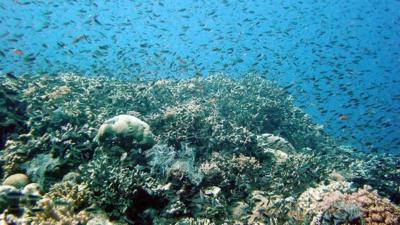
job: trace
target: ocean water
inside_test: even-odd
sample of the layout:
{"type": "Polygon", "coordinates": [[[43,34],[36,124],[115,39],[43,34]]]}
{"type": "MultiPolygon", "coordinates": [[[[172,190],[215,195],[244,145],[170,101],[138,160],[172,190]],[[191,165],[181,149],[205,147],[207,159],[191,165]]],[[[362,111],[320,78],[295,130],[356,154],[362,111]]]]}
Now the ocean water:
{"type": "MultiPolygon", "coordinates": [[[[281,190],[287,205],[291,198],[301,201],[301,194],[313,187],[317,190],[328,176],[314,160],[334,155],[333,144],[325,147],[313,138],[316,130],[332,138],[343,154],[336,155],[326,170],[342,177],[333,179],[338,182],[344,179],[359,189],[368,184],[382,196],[388,198],[398,206],[400,197],[399,181],[400,127],[400,0],[290,0],[286,1],[264,0],[189,0],[185,1],[169,0],[140,1],[122,0],[47,0],[0,0],[0,83],[22,88],[24,99],[32,104],[28,109],[32,118],[27,126],[33,129],[28,136],[21,135],[25,130],[12,134],[1,127],[1,145],[7,150],[0,154],[3,179],[15,172],[25,173],[46,192],[53,193],[58,188],[57,184],[67,172],[88,171],[107,171],[83,176],[97,178],[93,182],[84,180],[92,194],[99,190],[109,188],[102,181],[115,181],[121,196],[91,197],[89,202],[98,204],[111,220],[125,221],[124,224],[141,224],[155,218],[175,218],[174,207],[204,200],[203,193],[217,193],[227,191],[221,186],[216,188],[207,186],[201,173],[196,169],[204,168],[208,160],[230,164],[211,153],[219,146],[209,139],[213,149],[205,148],[195,129],[180,130],[178,121],[172,128],[156,123],[161,110],[173,119],[176,112],[190,118],[192,114],[185,114],[190,108],[195,116],[200,105],[207,116],[215,105],[241,128],[236,130],[241,135],[259,129],[287,138],[298,152],[291,162],[301,164],[302,176],[265,169],[259,181],[241,180],[242,184],[231,188],[232,196],[212,201],[211,213],[204,215],[189,207],[184,214],[178,210],[177,216],[202,216],[213,221],[232,221],[221,215],[219,209],[244,198],[250,206],[257,205],[249,190],[268,184],[272,188],[261,187],[262,191],[281,190]],[[119,114],[128,114],[147,119],[152,127],[172,133],[165,140],[160,131],[153,130],[159,145],[152,148],[146,159],[134,161],[140,165],[150,157],[144,167],[152,169],[131,168],[123,163],[130,153],[119,155],[122,163],[115,166],[115,171],[98,165],[113,165],[112,156],[96,156],[99,147],[91,142],[101,123],[119,114]],[[136,209],[132,203],[116,206],[121,199],[138,198],[121,185],[129,177],[145,174],[160,182],[160,177],[167,176],[170,183],[176,188],[171,172],[183,168],[188,171],[187,185],[196,190],[185,196],[191,201],[159,200],[142,189],[138,193],[153,205],[145,206],[157,212],[136,209]],[[233,93],[223,89],[225,85],[233,90],[247,88],[248,96],[257,96],[252,105],[243,95],[242,105],[244,114],[262,104],[261,98],[278,99],[279,103],[268,102],[272,108],[284,118],[289,115],[301,124],[309,125],[308,118],[316,124],[310,131],[296,124],[292,130],[274,130],[274,124],[263,130],[264,121],[253,121],[260,113],[243,116],[229,104],[221,106],[214,102],[233,93]],[[281,108],[285,102],[292,111],[291,100],[295,107],[308,115],[303,121],[281,108]],[[86,112],[84,117],[78,102],[64,103],[75,98],[98,111],[86,112]],[[27,146],[24,154],[11,157],[14,147],[23,141],[27,146]],[[80,147],[70,130],[88,138],[80,147]],[[281,178],[282,185],[263,180],[267,176],[281,178]],[[89,92],[93,95],[92,100],[99,100],[98,105],[85,99],[89,92]],[[125,208],[138,210],[137,214],[125,212],[125,208]],[[61,128],[42,127],[44,122],[61,128]],[[83,118],[96,118],[90,121],[80,121],[78,114],[83,118]],[[291,186],[297,177],[299,190],[291,186]],[[364,154],[351,157],[349,152],[364,154]],[[29,138],[40,141],[35,146],[29,138]],[[74,148],[84,149],[77,155],[74,148]],[[296,134],[308,140],[303,143],[296,134]],[[45,164],[45,169],[32,169],[45,164]],[[228,78],[215,78],[214,75],[222,75],[228,78]],[[355,171],[344,173],[346,167],[355,171]],[[191,101],[179,99],[191,96],[191,101]],[[166,141],[168,149],[159,143],[166,141]],[[82,126],[87,134],[76,128],[82,126]],[[49,136],[40,132],[47,129],[49,136]],[[58,100],[67,95],[65,102],[58,100]],[[162,106],[158,111],[151,107],[162,106]],[[186,105],[180,109],[177,103],[186,105]],[[269,93],[277,96],[263,96],[269,93]],[[245,182],[254,184],[247,187],[245,182]]],[[[260,160],[261,168],[268,167],[265,159],[252,152],[240,152],[247,139],[232,148],[233,161],[244,155],[260,160]]],[[[293,216],[296,220],[329,224],[322,216],[316,219],[293,216]]],[[[296,224],[291,220],[278,219],[265,224],[296,224]]],[[[10,104],[3,108],[9,110],[20,109],[18,104],[10,104]]],[[[75,203],[75,212],[88,206],[75,203]]],[[[160,219],[159,224],[174,224],[160,219]]],[[[258,165],[253,158],[246,158],[251,163],[258,165]]],[[[347,190],[346,184],[335,188],[347,190]]],[[[288,164],[285,169],[298,168],[288,164]]],[[[198,129],[206,125],[199,121],[198,129]]],[[[12,121],[21,119],[18,115],[12,121]]],[[[1,120],[1,126],[8,123],[1,120]]]]}
{"type": "Polygon", "coordinates": [[[0,41],[1,45],[0,68],[3,73],[11,72],[16,75],[27,74],[55,74],[59,72],[76,72],[89,76],[103,75],[117,77],[169,77],[186,78],[197,74],[204,76],[217,72],[239,77],[250,72],[273,79],[283,86],[294,96],[298,106],[311,115],[333,135],[339,137],[345,142],[367,151],[380,151],[398,153],[400,144],[399,123],[400,90],[399,85],[399,1],[393,1],[276,1],[71,1],[19,1],[1,1],[0,41]]]}

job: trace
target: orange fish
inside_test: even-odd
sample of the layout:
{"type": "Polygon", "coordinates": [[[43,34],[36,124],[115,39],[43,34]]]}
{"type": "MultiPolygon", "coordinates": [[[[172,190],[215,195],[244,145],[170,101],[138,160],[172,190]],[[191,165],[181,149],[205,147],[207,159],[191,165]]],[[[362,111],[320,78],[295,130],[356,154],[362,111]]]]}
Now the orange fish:
{"type": "Polygon", "coordinates": [[[21,50],[17,49],[15,49],[14,52],[15,55],[20,55],[18,56],[23,55],[23,52],[21,50]]]}
{"type": "Polygon", "coordinates": [[[340,120],[345,121],[349,119],[349,117],[345,115],[343,115],[339,117],[340,120]]]}

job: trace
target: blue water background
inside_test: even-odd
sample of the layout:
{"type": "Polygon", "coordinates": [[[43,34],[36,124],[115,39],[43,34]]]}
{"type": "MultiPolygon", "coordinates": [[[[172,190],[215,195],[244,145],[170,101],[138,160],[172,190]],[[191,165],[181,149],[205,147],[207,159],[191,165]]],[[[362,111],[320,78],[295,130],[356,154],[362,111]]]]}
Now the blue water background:
{"type": "Polygon", "coordinates": [[[128,77],[161,77],[172,76],[183,78],[197,74],[206,75],[216,72],[220,72],[236,77],[249,73],[262,74],[284,86],[295,98],[296,105],[308,113],[330,133],[360,149],[386,151],[400,153],[400,75],[400,2],[393,0],[368,0],[271,1],[129,1],[125,0],[105,1],[46,1],[0,0],[0,50],[4,55],[0,57],[0,71],[12,72],[16,75],[73,71],[89,76],[101,75],[128,77]],[[15,49],[22,50],[22,55],[16,54],[15,49]],[[77,41],[82,34],[88,37],[77,41]],[[33,60],[24,60],[28,55],[33,60]]]}

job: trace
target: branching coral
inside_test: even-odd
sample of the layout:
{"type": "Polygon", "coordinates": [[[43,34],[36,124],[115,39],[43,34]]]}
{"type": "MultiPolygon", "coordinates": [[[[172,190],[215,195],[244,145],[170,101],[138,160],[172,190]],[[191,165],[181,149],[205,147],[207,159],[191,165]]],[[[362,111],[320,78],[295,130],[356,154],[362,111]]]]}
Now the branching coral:
{"type": "Polygon", "coordinates": [[[75,211],[86,208],[89,206],[88,199],[89,201],[89,191],[88,187],[84,184],[78,184],[74,182],[70,181],[62,181],[64,182],[57,183],[51,187],[49,191],[49,192],[45,195],[51,199],[61,199],[69,203],[74,211],[75,211]]]}
{"type": "Polygon", "coordinates": [[[175,225],[214,225],[216,224],[209,219],[203,218],[185,218],[183,219],[182,219],[178,222],[175,223],[175,225]]]}
{"type": "Polygon", "coordinates": [[[319,182],[327,177],[327,171],[326,164],[320,163],[329,160],[322,156],[312,153],[296,153],[287,155],[287,157],[283,162],[277,163],[273,163],[270,161],[266,161],[267,165],[262,165],[263,169],[260,178],[261,187],[262,187],[269,191],[279,193],[288,194],[286,197],[294,196],[301,193],[311,185],[319,182]]]}
{"type": "Polygon", "coordinates": [[[351,191],[351,187],[350,183],[343,181],[334,181],[327,185],[321,184],[314,188],[309,188],[304,192],[300,195],[297,201],[296,207],[301,214],[296,215],[296,219],[300,220],[304,220],[308,218],[313,218],[317,214],[319,214],[330,207],[321,202],[322,200],[327,199],[337,199],[336,196],[340,196],[351,191]],[[327,198],[328,195],[331,198],[327,198]]]}
{"type": "MultiPolygon", "coordinates": [[[[49,193],[42,197],[37,192],[37,190],[24,190],[20,198],[13,200],[19,202],[14,206],[9,206],[0,217],[2,218],[4,224],[21,224],[50,225],[56,224],[61,225],[85,224],[93,215],[83,209],[87,207],[87,195],[88,189],[84,186],[69,182],[63,182],[57,184],[52,187],[49,193]],[[15,208],[16,205],[19,208],[15,208]]],[[[35,185],[31,185],[31,189],[35,189],[35,185]]]]}
{"type": "Polygon", "coordinates": [[[266,192],[256,190],[251,193],[248,201],[252,204],[252,209],[249,217],[246,222],[249,224],[286,224],[285,222],[289,221],[288,213],[292,206],[293,202],[293,198],[289,198],[285,199],[280,196],[268,196],[266,192]]]}
{"type": "Polygon", "coordinates": [[[142,167],[138,165],[134,166],[118,161],[114,158],[111,158],[106,155],[101,155],[91,162],[85,167],[82,168],[82,173],[84,173],[84,182],[88,187],[90,191],[90,202],[98,205],[115,217],[119,217],[126,214],[128,209],[134,204],[138,204],[134,201],[136,195],[141,193],[149,195],[154,193],[157,189],[159,185],[155,179],[151,177],[144,171],[142,167]]]}
{"type": "Polygon", "coordinates": [[[209,160],[202,163],[200,166],[201,171],[205,174],[204,185],[217,186],[223,189],[225,194],[230,195],[227,193],[235,193],[239,195],[244,195],[246,190],[252,189],[251,185],[255,185],[259,174],[261,170],[261,166],[257,159],[253,157],[245,156],[241,154],[237,156],[233,155],[229,156],[224,156],[219,153],[213,153],[209,160]]]}
{"type": "Polygon", "coordinates": [[[371,188],[366,186],[356,192],[352,192],[349,183],[342,181],[335,181],[328,185],[321,185],[316,188],[310,188],[299,197],[297,204],[298,207],[305,217],[296,217],[300,220],[304,220],[306,216],[311,220],[311,224],[335,224],[339,223],[358,224],[362,223],[371,225],[380,224],[385,224],[392,225],[399,224],[400,220],[400,209],[388,200],[380,197],[376,192],[371,190],[371,188]]]}
{"type": "Polygon", "coordinates": [[[345,197],[345,201],[350,202],[354,202],[360,209],[362,217],[367,225],[373,225],[384,224],[391,225],[400,224],[400,208],[391,203],[388,199],[381,198],[376,191],[372,191],[370,187],[366,186],[363,188],[358,190],[357,192],[345,197]]]}
{"type": "Polygon", "coordinates": [[[65,225],[82,224],[86,224],[90,217],[89,213],[85,211],[82,211],[78,213],[75,213],[70,204],[57,206],[54,201],[48,198],[44,198],[38,203],[38,207],[42,210],[36,214],[33,218],[31,224],[36,225],[49,225],[56,224],[65,225]]]}

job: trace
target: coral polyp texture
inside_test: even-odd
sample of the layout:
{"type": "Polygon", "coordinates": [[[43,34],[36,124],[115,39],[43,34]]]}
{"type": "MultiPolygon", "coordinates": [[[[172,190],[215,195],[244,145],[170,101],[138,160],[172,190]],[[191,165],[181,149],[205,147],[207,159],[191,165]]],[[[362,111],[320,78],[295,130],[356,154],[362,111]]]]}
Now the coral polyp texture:
{"type": "Polygon", "coordinates": [[[0,97],[4,101],[14,102],[16,109],[2,109],[2,137],[4,148],[0,153],[1,173],[3,184],[0,188],[1,221],[5,224],[225,224],[399,224],[400,183],[399,158],[388,154],[372,154],[341,145],[306,114],[294,106],[293,98],[273,82],[254,75],[235,79],[219,74],[207,77],[195,77],[181,80],[169,79],[143,79],[121,80],[98,77],[92,78],[66,73],[55,76],[27,76],[16,79],[5,79],[0,97]]]}

